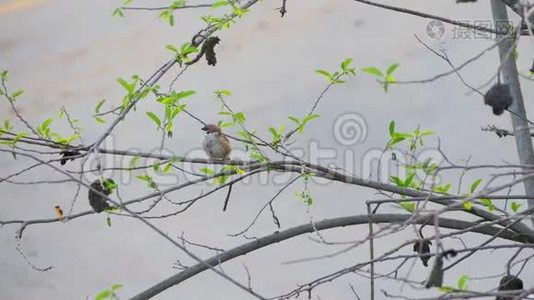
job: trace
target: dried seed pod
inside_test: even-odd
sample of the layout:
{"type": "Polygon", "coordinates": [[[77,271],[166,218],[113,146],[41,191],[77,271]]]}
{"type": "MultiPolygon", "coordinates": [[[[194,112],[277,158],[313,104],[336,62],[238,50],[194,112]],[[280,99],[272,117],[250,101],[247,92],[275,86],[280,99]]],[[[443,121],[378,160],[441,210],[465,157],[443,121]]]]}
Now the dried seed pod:
{"type": "Polygon", "coordinates": [[[65,150],[61,152],[61,158],[60,163],[61,165],[65,165],[68,160],[69,160],[73,161],[76,158],[81,154],[79,151],[73,150],[65,150]]]}
{"type": "Polygon", "coordinates": [[[512,104],[513,100],[510,90],[509,85],[499,83],[492,86],[484,96],[484,104],[491,106],[495,115],[500,115],[512,104]]]}
{"type": "MultiPolygon", "coordinates": [[[[428,240],[422,239],[424,240],[419,240],[415,242],[413,247],[413,251],[418,253],[421,254],[425,254],[430,253],[430,246],[432,243],[428,240]]],[[[421,256],[420,258],[424,266],[427,267],[430,256],[421,256]]]]}
{"type": "MultiPolygon", "coordinates": [[[[519,291],[523,290],[523,284],[522,280],[515,276],[511,275],[507,275],[500,279],[498,290],[501,291],[510,291],[515,290],[519,291]]],[[[512,295],[510,296],[498,296],[497,295],[496,300],[511,300],[515,298],[516,297],[512,295]]]]}
{"type": "Polygon", "coordinates": [[[91,183],[88,195],[89,202],[94,211],[99,213],[112,207],[107,203],[105,198],[99,194],[99,192],[107,196],[111,194],[114,190],[116,186],[115,182],[111,179],[106,179],[102,181],[98,179],[91,183]]]}
{"type": "Polygon", "coordinates": [[[204,51],[206,60],[209,66],[210,65],[215,66],[217,62],[215,50],[214,49],[216,45],[220,42],[219,38],[215,36],[216,37],[210,37],[206,40],[202,46],[202,47],[204,51]]]}

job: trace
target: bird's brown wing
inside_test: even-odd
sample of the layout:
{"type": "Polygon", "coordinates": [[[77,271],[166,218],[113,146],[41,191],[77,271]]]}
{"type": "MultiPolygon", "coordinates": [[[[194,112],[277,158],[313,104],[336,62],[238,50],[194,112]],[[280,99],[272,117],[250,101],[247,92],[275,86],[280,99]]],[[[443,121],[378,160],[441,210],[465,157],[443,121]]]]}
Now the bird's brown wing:
{"type": "Polygon", "coordinates": [[[220,137],[221,137],[221,143],[224,149],[225,153],[225,160],[230,158],[229,157],[229,156],[232,150],[232,148],[229,140],[226,135],[222,134],[220,137]]]}

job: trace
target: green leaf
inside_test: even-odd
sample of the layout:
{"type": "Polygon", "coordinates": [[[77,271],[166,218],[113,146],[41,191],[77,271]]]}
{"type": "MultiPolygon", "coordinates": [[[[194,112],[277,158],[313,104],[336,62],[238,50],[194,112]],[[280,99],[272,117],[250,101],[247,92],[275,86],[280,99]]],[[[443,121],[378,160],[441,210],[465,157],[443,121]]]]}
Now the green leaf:
{"type": "Polygon", "coordinates": [[[409,174],[405,181],[404,182],[404,187],[409,187],[412,182],[412,181],[416,174],[414,171],[413,173],[409,174]]]}
{"type": "Polygon", "coordinates": [[[347,67],[351,64],[352,60],[352,58],[348,58],[342,62],[341,65],[341,69],[345,71],[346,69],[347,71],[347,67]]]}
{"type": "Polygon", "coordinates": [[[42,123],[40,127],[43,129],[46,129],[50,127],[48,126],[52,123],[53,119],[51,118],[46,119],[43,123],[42,123]]]}
{"type": "Polygon", "coordinates": [[[142,156],[135,156],[130,162],[130,167],[132,168],[136,167],[137,162],[140,158],[142,156]]]}
{"type": "Polygon", "coordinates": [[[8,72],[9,71],[5,70],[1,72],[0,75],[0,79],[3,81],[7,81],[8,79],[8,72]]]}
{"type": "Polygon", "coordinates": [[[17,97],[21,96],[24,92],[23,90],[19,90],[15,91],[14,93],[12,93],[11,97],[13,101],[15,101],[17,97]]]}
{"type": "Polygon", "coordinates": [[[169,121],[165,126],[164,130],[166,131],[164,132],[171,133],[172,135],[173,123],[173,122],[169,121]]]}
{"type": "Polygon", "coordinates": [[[103,180],[103,184],[105,188],[105,189],[111,192],[112,192],[117,188],[117,184],[111,179],[109,178],[104,181],[103,180]]]}
{"type": "Polygon", "coordinates": [[[196,91],[192,90],[185,90],[187,91],[182,91],[177,94],[177,99],[181,99],[192,96],[192,95],[196,94],[196,91]]]}
{"type": "Polygon", "coordinates": [[[316,114],[311,115],[307,116],[303,119],[302,124],[305,124],[310,121],[316,119],[320,117],[320,115],[316,114]]]}
{"type": "Polygon", "coordinates": [[[123,285],[121,284],[115,284],[111,286],[111,289],[115,291],[116,291],[123,288],[123,285]]]}
{"type": "Polygon", "coordinates": [[[386,73],[386,75],[390,75],[394,73],[399,66],[399,64],[397,63],[390,65],[387,70],[386,73]]]}
{"type": "Polygon", "coordinates": [[[389,132],[390,136],[393,136],[395,132],[395,121],[390,121],[389,126],[389,132]]]}
{"type": "Polygon", "coordinates": [[[439,186],[435,186],[434,189],[434,191],[440,193],[444,194],[448,193],[449,190],[451,186],[450,182],[449,184],[439,186]]]}
{"type": "Polygon", "coordinates": [[[466,290],[467,288],[467,284],[469,281],[469,276],[465,274],[463,274],[458,280],[457,285],[459,290],[466,290]]]}
{"type": "Polygon", "coordinates": [[[448,286],[443,286],[438,288],[440,292],[445,293],[450,293],[455,291],[456,290],[452,287],[448,286]]]}
{"type": "Polygon", "coordinates": [[[95,113],[97,114],[99,113],[101,108],[105,102],[106,100],[107,99],[103,99],[101,100],[100,100],[97,104],[95,108],[95,113]]]}
{"type": "Polygon", "coordinates": [[[399,205],[406,210],[411,213],[414,213],[415,211],[415,202],[411,201],[412,202],[400,202],[399,205]]]}
{"type": "Polygon", "coordinates": [[[207,167],[204,167],[200,169],[200,173],[201,172],[207,175],[212,175],[216,173],[211,169],[207,167]]]}
{"type": "Polygon", "coordinates": [[[177,0],[179,1],[175,1],[168,7],[171,9],[175,9],[180,8],[184,6],[185,6],[185,0],[177,0]]]}
{"type": "Polygon", "coordinates": [[[148,186],[148,187],[153,188],[157,188],[157,184],[153,181],[152,177],[148,175],[138,175],[140,176],[136,176],[136,178],[146,182],[148,186]]]}
{"type": "Polygon", "coordinates": [[[212,4],[211,8],[216,8],[228,5],[229,4],[227,0],[221,0],[223,1],[219,1],[212,4]]]}
{"type": "Polygon", "coordinates": [[[362,71],[371,75],[378,77],[383,78],[384,76],[381,70],[375,67],[365,67],[367,68],[363,68],[362,71]]]}
{"type": "Polygon", "coordinates": [[[295,123],[299,126],[301,125],[300,120],[297,118],[293,116],[289,116],[288,119],[289,119],[295,123]]]}
{"type": "Polygon", "coordinates": [[[95,300],[104,300],[110,297],[111,297],[112,293],[111,291],[107,290],[103,290],[96,295],[95,300]]]}
{"type": "Polygon", "coordinates": [[[113,17],[117,16],[121,17],[124,17],[124,14],[122,9],[121,8],[117,8],[113,11],[112,16],[113,17]]]}
{"type": "Polygon", "coordinates": [[[470,201],[465,201],[463,205],[466,211],[467,209],[468,211],[472,209],[473,203],[470,201]]]}
{"type": "Polygon", "coordinates": [[[401,187],[404,185],[404,181],[398,177],[396,176],[391,176],[390,179],[396,186],[401,187]]]}
{"type": "Polygon", "coordinates": [[[162,170],[164,174],[169,173],[172,168],[172,164],[171,163],[167,163],[163,169],[164,170],[162,170]]]}
{"type": "Polygon", "coordinates": [[[511,208],[514,213],[517,213],[522,204],[519,203],[514,201],[514,202],[511,203],[511,208]]]}
{"type": "Polygon", "coordinates": [[[495,209],[495,207],[491,200],[487,198],[483,198],[479,200],[486,206],[489,211],[494,211],[495,209]]]}
{"type": "Polygon", "coordinates": [[[333,75],[331,75],[328,71],[320,69],[319,69],[314,72],[317,72],[319,74],[320,74],[326,77],[329,81],[330,82],[334,81],[333,80],[333,75]]]}
{"type": "Polygon", "coordinates": [[[117,80],[119,84],[120,84],[124,87],[123,88],[127,90],[128,94],[132,94],[133,92],[134,86],[128,83],[128,82],[121,78],[118,78],[117,80]]]}
{"type": "Polygon", "coordinates": [[[105,120],[99,117],[96,117],[95,119],[98,123],[103,124],[107,123],[106,122],[105,120]]]}
{"type": "Polygon", "coordinates": [[[400,142],[405,140],[406,138],[401,136],[397,136],[395,137],[388,142],[387,145],[388,148],[400,142]]]}
{"type": "Polygon", "coordinates": [[[166,50],[167,49],[176,53],[178,53],[179,52],[177,48],[175,48],[177,47],[171,44],[170,44],[166,46],[166,50]]]}
{"type": "Polygon", "coordinates": [[[157,101],[163,104],[168,105],[172,105],[176,103],[177,99],[177,97],[175,96],[171,96],[169,97],[163,97],[158,99],[157,101]]]}
{"type": "Polygon", "coordinates": [[[235,114],[234,117],[238,123],[244,123],[245,121],[245,117],[244,113],[240,112],[239,112],[235,114]]]}
{"type": "Polygon", "coordinates": [[[424,130],[426,131],[422,131],[420,134],[420,136],[427,136],[435,134],[435,132],[430,130],[424,130]]]}
{"type": "Polygon", "coordinates": [[[150,119],[152,119],[154,123],[156,123],[159,129],[161,126],[161,121],[158,116],[157,116],[152,112],[146,112],[146,113],[150,119]]]}
{"type": "Polygon", "coordinates": [[[229,90],[218,90],[214,92],[217,96],[218,95],[231,96],[231,91],[229,90]]]}
{"type": "Polygon", "coordinates": [[[472,184],[471,183],[470,190],[471,194],[475,193],[474,192],[480,184],[482,180],[480,179],[475,180],[472,184]]]}

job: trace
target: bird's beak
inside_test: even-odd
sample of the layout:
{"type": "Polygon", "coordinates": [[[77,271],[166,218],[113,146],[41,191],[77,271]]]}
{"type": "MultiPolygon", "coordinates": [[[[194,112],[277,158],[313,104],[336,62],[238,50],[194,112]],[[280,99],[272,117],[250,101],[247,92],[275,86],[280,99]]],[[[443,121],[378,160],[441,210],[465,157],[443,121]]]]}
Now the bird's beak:
{"type": "Polygon", "coordinates": [[[208,130],[207,126],[203,126],[205,127],[201,128],[201,130],[205,131],[209,131],[208,130]]]}

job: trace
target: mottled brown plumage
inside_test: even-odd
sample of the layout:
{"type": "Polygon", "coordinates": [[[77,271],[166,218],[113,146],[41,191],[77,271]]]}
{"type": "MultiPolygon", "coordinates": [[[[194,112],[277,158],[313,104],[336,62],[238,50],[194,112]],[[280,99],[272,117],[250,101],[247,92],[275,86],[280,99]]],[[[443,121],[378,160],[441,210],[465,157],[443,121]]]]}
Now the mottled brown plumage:
{"type": "Polygon", "coordinates": [[[232,150],[231,144],[228,139],[218,126],[214,124],[208,124],[201,129],[207,132],[203,144],[203,148],[211,160],[217,160],[221,161],[230,160],[229,156],[232,150]]]}

